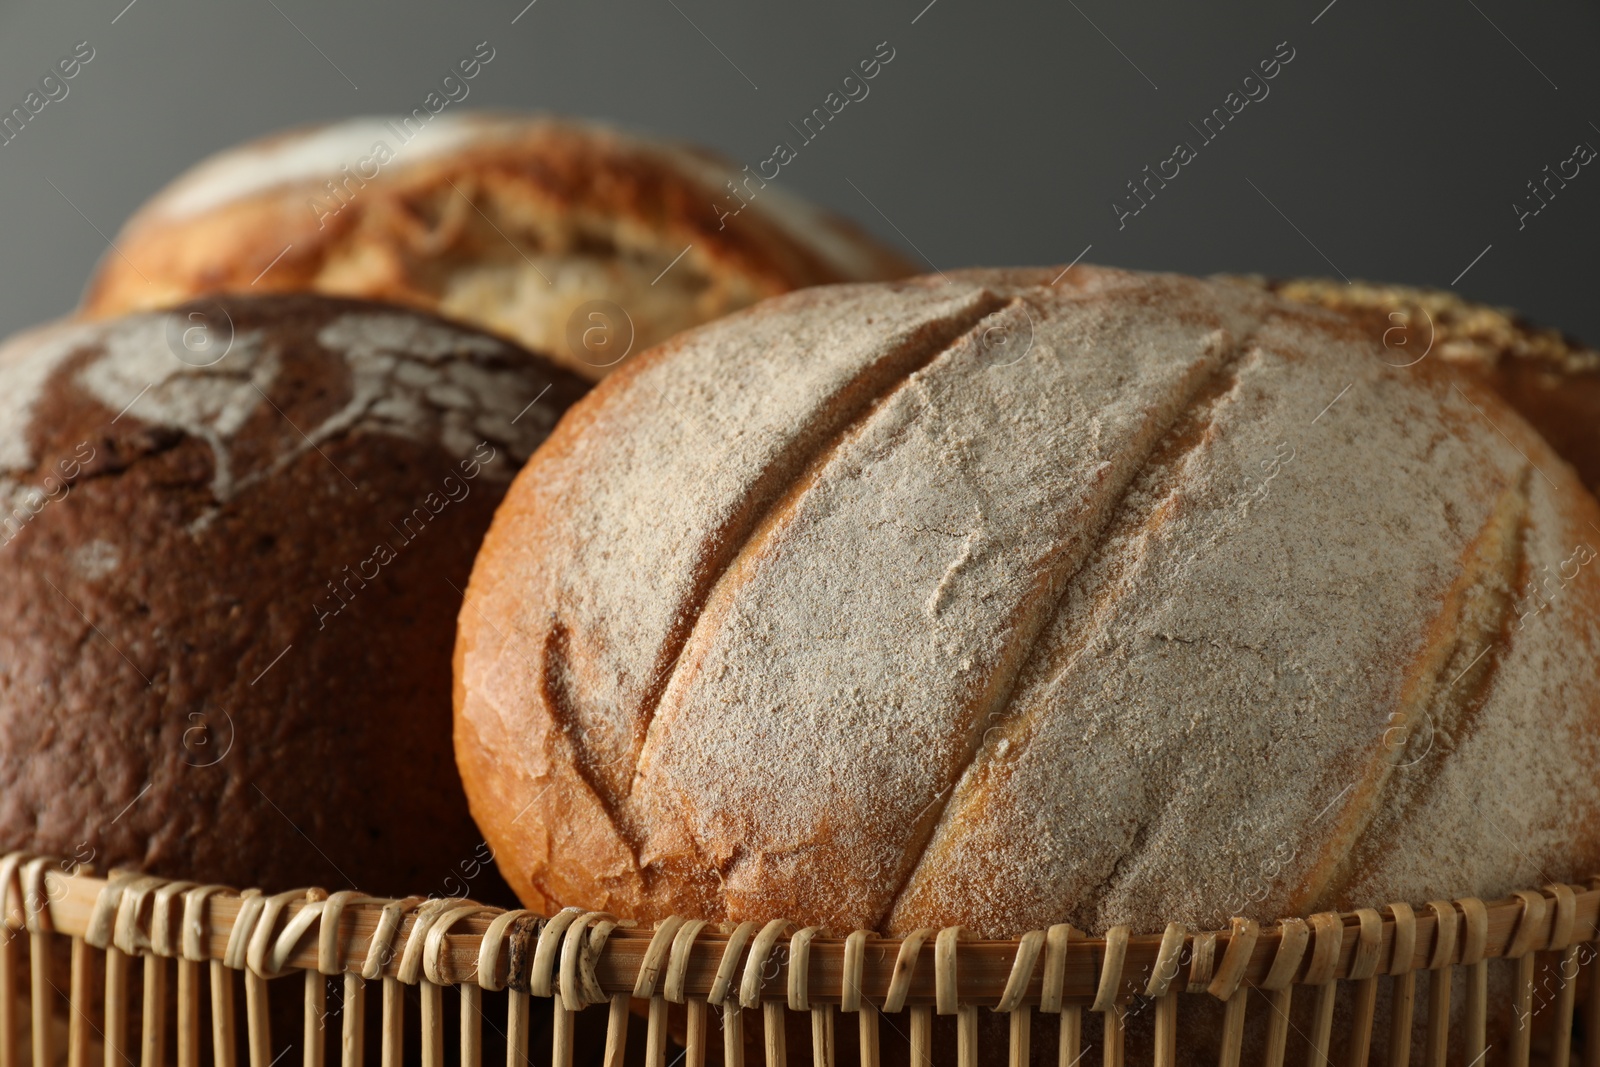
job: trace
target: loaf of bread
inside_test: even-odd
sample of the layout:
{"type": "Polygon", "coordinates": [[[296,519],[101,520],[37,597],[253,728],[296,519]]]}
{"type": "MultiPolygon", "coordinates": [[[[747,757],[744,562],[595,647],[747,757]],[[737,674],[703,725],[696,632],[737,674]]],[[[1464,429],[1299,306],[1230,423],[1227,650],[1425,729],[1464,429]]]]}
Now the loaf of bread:
{"type": "Polygon", "coordinates": [[[410,310],[304,295],[218,299],[96,323],[57,325],[11,340],[0,352],[0,847],[239,886],[359,888],[372,893],[495,894],[490,852],[473,826],[450,759],[450,645],[463,590],[480,539],[512,476],[586,384],[511,344],[410,310]]]}
{"type": "Polygon", "coordinates": [[[223,152],[181,176],[130,220],[88,287],[82,311],[94,317],[155,308],[214,291],[313,291],[405,303],[481,326],[545,353],[594,380],[625,359],[682,329],[793,288],[822,283],[887,279],[912,273],[908,263],[847,223],[798,199],[775,183],[693,147],[643,140],[603,126],[540,117],[451,111],[420,124],[413,118],[355,120],[281,134],[223,152]]]}
{"type": "Polygon", "coordinates": [[[1226,279],[1268,289],[1288,299],[1323,306],[1349,315],[1383,341],[1386,359],[1400,367],[1429,358],[1444,361],[1485,383],[1529,422],[1562,458],[1571,463],[1587,487],[1600,491],[1600,352],[1556,329],[1538,326],[1508,309],[1475,304],[1447,291],[1402,286],[1320,279],[1269,279],[1257,275],[1226,279]]]}
{"type": "Polygon", "coordinates": [[[1502,892],[1600,870],[1600,506],[1545,442],[1493,392],[1437,359],[1405,367],[1356,319],[1237,285],[1078,266],[1070,271],[998,270],[792,293],[677,337],[614,375],[572,410],[506,495],[473,571],[456,645],[456,751],[473,811],[511,884],[532,907],[591,906],[647,921],[668,913],[898,931],[961,924],[976,936],[1011,936],[1048,924],[1219,927],[1235,913],[1265,920],[1318,910],[1502,892]]]}

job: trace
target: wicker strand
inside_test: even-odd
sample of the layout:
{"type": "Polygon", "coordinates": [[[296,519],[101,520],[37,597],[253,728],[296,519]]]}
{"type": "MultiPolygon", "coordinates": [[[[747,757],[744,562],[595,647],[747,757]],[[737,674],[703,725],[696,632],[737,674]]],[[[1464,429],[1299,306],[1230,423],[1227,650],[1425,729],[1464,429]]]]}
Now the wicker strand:
{"type": "Polygon", "coordinates": [[[1130,932],[1130,927],[1118,924],[1107,931],[1097,992],[1090,1010],[1103,1013],[1110,1012],[1116,1003],[1119,995],[1130,932]]]}
{"type": "Polygon", "coordinates": [[[1306,1067],[1320,1067],[1331,1062],[1331,1045],[1332,1025],[1338,986],[1334,976],[1343,942],[1344,927],[1342,919],[1337,913],[1321,913],[1311,916],[1309,922],[1313,932],[1313,947],[1303,982],[1317,988],[1306,1067]]]}
{"type": "Polygon", "coordinates": [[[869,931],[857,930],[846,936],[841,983],[841,1011],[858,1013],[858,1059],[862,1067],[878,1067],[880,1059],[879,1024],[876,1008],[864,998],[861,986],[865,969],[866,944],[871,935],[869,931]]]}
{"type": "Polygon", "coordinates": [[[1144,992],[1146,996],[1155,999],[1154,1067],[1176,1067],[1176,1054],[1177,990],[1172,986],[1180,970],[1187,934],[1186,927],[1181,923],[1171,921],[1166,928],[1144,992]]]}
{"type": "Polygon", "coordinates": [[[1069,924],[1057,924],[1050,927],[1046,934],[1046,959],[1041,986],[1041,1012],[1058,1014],[1059,1023],[1058,1054],[1059,1067],[1075,1067],[1081,1054],[1081,1006],[1065,1002],[1063,995],[1067,954],[1071,940],[1082,934],[1069,924]]]}
{"type": "Polygon", "coordinates": [[[757,929],[757,923],[746,921],[736,926],[726,942],[707,1000],[708,1004],[720,1007],[724,1049],[724,1063],[729,1067],[743,1067],[743,1027],[738,998],[728,999],[734,975],[739,966],[747,945],[757,929]]]}
{"type": "Polygon", "coordinates": [[[810,926],[796,932],[790,938],[787,999],[790,1010],[810,1013],[813,1057],[813,1067],[832,1067],[834,1056],[834,1010],[831,1004],[812,1004],[810,1000],[810,965],[811,943],[822,928],[818,926],[810,926]]]}
{"type": "Polygon", "coordinates": [[[1383,923],[1381,915],[1374,909],[1358,909],[1355,914],[1359,924],[1356,948],[1350,970],[1350,978],[1354,985],[1352,1017],[1344,1067],[1366,1067],[1370,1055],[1378,981],[1377,974],[1382,945],[1383,923]]]}
{"type": "Polygon", "coordinates": [[[149,939],[151,951],[158,955],[170,958],[180,956],[182,951],[181,934],[182,919],[181,908],[188,892],[196,888],[196,883],[185,881],[174,881],[159,886],[153,896],[149,939]]]}
{"type": "Polygon", "coordinates": [[[51,974],[51,933],[54,928],[50,912],[50,903],[44,880],[44,868],[50,861],[42,856],[25,862],[20,873],[25,926],[29,933],[30,953],[32,1053],[36,1065],[52,1065],[55,1061],[51,1020],[51,993],[55,990],[51,974]]]}
{"type": "Polygon", "coordinates": [[[704,1067],[706,1054],[707,1004],[704,1000],[686,998],[684,987],[688,966],[696,939],[708,924],[703,920],[691,920],[682,926],[674,938],[670,949],[664,986],[664,996],[668,1002],[686,1004],[685,1067],[704,1067]]]}
{"type": "Polygon", "coordinates": [[[742,972],[739,1001],[742,1008],[756,1008],[762,1003],[762,991],[765,982],[769,977],[776,977],[776,971],[770,976],[763,973],[777,940],[794,925],[787,919],[775,919],[768,922],[754,938],[742,972]]]}
{"type": "Polygon", "coordinates": [[[430,981],[418,981],[417,985],[419,990],[422,1067],[444,1067],[444,1035],[442,1013],[442,987],[430,981]]]}
{"type": "Polygon", "coordinates": [[[932,1036],[933,1008],[928,1005],[918,1005],[909,1008],[910,1042],[910,1059],[911,1067],[931,1067],[933,1052],[932,1036]]]}
{"type": "MultiPolygon", "coordinates": [[[[610,1067],[621,1067],[630,998],[647,1000],[654,1018],[640,1062],[664,1067],[667,1005],[689,1005],[687,1067],[702,1067],[710,1002],[723,1007],[724,1051],[730,1064],[742,1061],[742,1011],[760,1004],[768,1064],[785,1062],[784,1023],[789,1011],[809,1013],[813,1067],[833,1062],[837,1010],[856,1012],[862,1064],[876,1064],[879,1007],[908,1013],[913,1057],[931,1057],[934,1014],[956,1014],[954,1065],[975,1064],[979,1004],[1007,1013],[1011,1059],[1018,1067],[1030,1058],[1032,1007],[1058,1013],[1067,1064],[1081,1056],[1081,1009],[1098,1010],[1104,1026],[1103,1061],[1113,1067],[1123,1060],[1128,996],[1136,991],[1154,1002],[1156,1067],[1173,1067],[1179,991],[1206,991],[1225,1002],[1222,1063],[1236,1065],[1251,988],[1260,989],[1274,1011],[1261,1021],[1266,1043],[1263,1067],[1281,1067],[1293,1007],[1312,1024],[1304,1035],[1311,1067],[1328,1060],[1338,983],[1353,983],[1351,1023],[1340,1053],[1343,1067],[1366,1067],[1379,971],[1393,986],[1387,1058],[1397,1063],[1410,1058],[1418,971],[1430,971],[1420,1065],[1444,1067],[1451,1039],[1481,1062],[1489,1032],[1488,972],[1500,957],[1516,972],[1506,1062],[1515,1067],[1531,1059],[1531,1024],[1537,1010],[1544,1063],[1570,1067],[1578,982],[1590,980],[1600,886],[1551,885],[1488,905],[1475,898],[1429,902],[1420,919],[1407,904],[1283,921],[1272,935],[1240,918],[1221,936],[1170,925],[1157,941],[1118,926],[1084,946],[1089,955],[1069,967],[1069,945],[1082,936],[1064,925],[1000,943],[963,944],[957,927],[877,942],[864,930],[839,940],[780,921],[699,937],[706,925],[672,919],[650,932],[611,935],[619,922],[598,912],[567,912],[548,923],[527,912],[502,912],[459,899],[388,901],[310,890],[262,896],[118,871],[105,881],[56,872],[46,858],[0,857],[0,914],[30,941],[28,982],[0,955],[0,1029],[29,1027],[34,1045],[8,1054],[83,1067],[91,1031],[78,1023],[98,949],[105,953],[105,1049],[110,1067],[131,1067],[128,967],[137,955],[145,972],[139,1063],[197,1067],[201,1057],[201,966],[220,948],[212,976],[212,1060],[231,1067],[233,970],[246,984],[250,1064],[267,1067],[286,1036],[268,1031],[267,978],[282,972],[303,972],[306,1067],[325,1067],[326,976],[345,972],[346,1064],[359,1063],[360,971],[394,985],[383,1058],[393,1067],[401,1060],[399,992],[408,981],[423,986],[422,1057],[429,1067],[444,1063],[443,988],[460,987],[461,1063],[481,1067],[482,994],[510,988],[508,1062],[521,1067],[526,1058],[526,989],[553,997],[552,1063],[569,1063],[575,1011],[609,1001],[610,1067]],[[58,935],[74,939],[68,1046],[62,1055],[52,943],[58,935]],[[1455,996],[1461,997],[1462,1034],[1448,1032],[1455,996]],[[1310,985],[1313,1005],[1293,1005],[1293,986],[1310,985]],[[26,995],[34,1018],[19,1023],[17,997],[26,995]],[[934,974],[913,981],[927,948],[934,974]],[[690,984],[710,978],[712,995],[702,1001],[690,984]],[[341,911],[358,915],[342,930],[341,911]]],[[[1599,992],[1584,1000],[1585,1023],[1600,1023],[1599,992]]],[[[1585,1067],[1600,1067],[1600,1039],[1582,1048],[1585,1067]]]]}
{"type": "Polygon", "coordinates": [[[247,968],[243,975],[245,988],[247,1037],[250,1067],[269,1067],[273,1062],[270,1023],[269,992],[267,978],[247,968]]]}
{"type": "Polygon", "coordinates": [[[213,1062],[218,1067],[236,1067],[236,1031],[234,991],[232,973],[221,960],[214,960],[209,963],[209,971],[211,1003],[213,1062]]]}
{"type": "Polygon", "coordinates": [[[69,994],[68,1039],[67,1067],[89,1067],[90,1018],[88,1014],[90,1007],[93,957],[90,946],[79,936],[71,939],[71,968],[69,994]]]}
{"type": "Polygon", "coordinates": [[[382,975],[381,1067],[400,1067],[403,1063],[404,1031],[404,985],[394,976],[382,975]]]}
{"type": "MultiPolygon", "coordinates": [[[[526,954],[524,936],[536,936],[544,920],[531,911],[515,909],[500,913],[492,922],[481,941],[475,970],[477,982],[481,989],[488,992],[507,991],[507,1067],[522,1067],[527,1063],[529,1006],[525,976],[516,972],[526,954]],[[508,941],[511,947],[506,966],[506,978],[503,983],[499,977],[501,952],[508,941]]],[[[360,1060],[346,1059],[346,1067],[356,1067],[360,1060]]]]}
{"type": "Polygon", "coordinates": [[[957,1055],[958,1067],[977,1067],[977,1004],[962,1004],[959,996],[958,943],[965,935],[965,930],[957,925],[941,929],[937,936],[935,946],[936,1011],[942,1015],[954,1014],[957,1018],[957,1055]]]}
{"type": "Polygon", "coordinates": [[[1387,907],[1395,925],[1395,940],[1391,956],[1390,973],[1393,977],[1388,1060],[1389,1064],[1408,1064],[1410,1059],[1415,996],[1415,979],[1414,962],[1416,939],[1416,927],[1414,911],[1408,904],[1396,903],[1387,907]]]}
{"type": "Polygon", "coordinates": [[[1186,991],[1196,993],[1205,992],[1214,976],[1216,947],[1219,934],[1215,932],[1203,932],[1195,935],[1192,942],[1190,972],[1187,980],[1186,991]]]}
{"type": "Polygon", "coordinates": [[[482,988],[474,982],[464,982],[459,985],[460,1061],[463,1067],[482,1067],[482,988]]]}
{"type": "Polygon", "coordinates": [[[1523,903],[1523,911],[1505,956],[1518,961],[1514,989],[1514,1024],[1511,1037],[1510,1067],[1528,1067],[1530,1061],[1533,1006],[1532,999],[1536,960],[1533,950],[1544,925],[1548,904],[1542,894],[1530,891],[1517,891],[1514,895],[1523,903]]]}
{"type": "Polygon", "coordinates": [[[1268,973],[1259,986],[1266,994],[1272,1013],[1268,1018],[1267,1046],[1265,1057],[1266,1067],[1281,1067],[1286,1049],[1293,990],[1292,981],[1306,952],[1309,941],[1309,927],[1305,921],[1297,918],[1288,918],[1280,923],[1279,945],[1268,973]]]}
{"type": "Polygon", "coordinates": [[[1223,1001],[1231,1000],[1235,992],[1240,986],[1259,935],[1259,926],[1255,920],[1236,917],[1232,920],[1232,928],[1225,953],[1206,991],[1223,1001]]]}
{"type": "Polygon", "coordinates": [[[552,1029],[552,1062],[555,1067],[572,1067],[576,1013],[586,1005],[604,999],[593,976],[593,961],[605,939],[618,923],[607,912],[585,912],[569,924],[561,941],[559,969],[559,986],[553,1004],[552,1029]]]}
{"type": "Polygon", "coordinates": [[[1125,1010],[1118,1002],[1122,981],[1130,930],[1125,924],[1108,929],[1105,938],[1105,946],[1096,996],[1090,1010],[1103,1013],[1103,1060],[1106,1067],[1122,1067],[1125,1045],[1125,1010]]]}
{"type": "Polygon", "coordinates": [[[350,971],[344,974],[343,994],[341,1008],[341,1067],[360,1067],[365,1061],[365,981],[358,972],[350,971]]]}
{"type": "Polygon", "coordinates": [[[864,1003],[858,1017],[858,1056],[861,1067],[881,1067],[881,1023],[878,1009],[870,1003],[864,1003]]]}
{"type": "Polygon", "coordinates": [[[17,1035],[17,987],[15,938],[12,931],[21,927],[23,893],[18,878],[19,867],[26,858],[23,853],[9,853],[0,860],[0,907],[7,929],[3,931],[3,940],[0,944],[0,1067],[16,1067],[17,1035]],[[13,922],[13,889],[16,902],[15,909],[19,921],[13,922]]]}
{"type": "Polygon", "coordinates": [[[1444,1067],[1448,1049],[1448,1030],[1450,1021],[1454,959],[1458,933],[1459,915],[1451,901],[1431,901],[1427,906],[1433,912],[1435,923],[1435,938],[1429,961],[1429,1006],[1424,1061],[1425,1067],[1444,1067]]]}
{"type": "MultiPolygon", "coordinates": [[[[645,1057],[646,1067],[664,1067],[668,1025],[666,998],[657,994],[658,977],[669,956],[675,936],[686,920],[676,916],[670,916],[658,923],[636,977],[633,997],[649,1001],[645,1057]]],[[[625,1001],[619,1007],[617,999],[613,997],[611,1023],[608,1027],[607,1053],[616,1042],[617,1062],[620,1063],[627,1022],[625,1001]]]]}
{"type": "Polygon", "coordinates": [[[1234,917],[1228,946],[1207,990],[1213,996],[1225,1001],[1223,1032],[1218,1067],[1238,1067],[1242,1050],[1245,1016],[1248,998],[1248,987],[1240,984],[1259,936],[1259,927],[1255,920],[1234,917]]]}
{"type": "MultiPolygon", "coordinates": [[[[1600,1067],[1600,962],[1597,962],[1596,943],[1600,941],[1600,922],[1597,922],[1589,946],[1589,953],[1587,970],[1589,995],[1585,1003],[1584,1016],[1584,1067],[1600,1067]]],[[[1600,878],[1591,877],[1588,885],[1591,890],[1600,889],[1600,878]]]]}
{"type": "Polygon", "coordinates": [[[931,928],[921,928],[905,936],[901,941],[883,1006],[883,1012],[891,1014],[897,1013],[904,1009],[913,976],[921,950],[928,937],[937,933],[931,928]]]}
{"type": "Polygon", "coordinates": [[[830,1004],[815,1005],[811,1010],[811,1030],[813,1053],[813,1067],[834,1067],[835,1057],[834,1039],[835,1035],[834,1007],[830,1004]]]}
{"type": "Polygon", "coordinates": [[[181,958],[177,961],[177,1067],[200,1067],[201,1033],[202,963],[181,958]]]}
{"type": "MultiPolygon", "coordinates": [[[[319,969],[311,968],[303,972],[302,1025],[303,1067],[324,1067],[326,1060],[325,1029],[326,1005],[326,979],[319,969]]],[[[308,889],[305,896],[313,905],[302,910],[284,930],[268,959],[275,972],[280,972],[298,939],[295,928],[298,923],[308,930],[312,923],[320,923],[324,915],[327,892],[321,889],[308,889]]]]}
{"type": "MultiPolygon", "coordinates": [[[[140,1067],[166,1067],[166,1017],[168,978],[167,961],[154,953],[143,956],[143,975],[140,1067]]],[[[51,1059],[40,1059],[36,1046],[35,1063],[52,1063],[51,1059]]]]}
{"type": "Polygon", "coordinates": [[[1555,897],[1556,907],[1548,948],[1558,954],[1557,975],[1556,1015],[1553,1025],[1554,1044],[1550,1056],[1550,1067],[1569,1067],[1578,964],[1576,938],[1576,895],[1571,886],[1558,883],[1545,887],[1555,897]]]}
{"type": "Polygon", "coordinates": [[[1457,902],[1464,916],[1465,929],[1460,962],[1467,970],[1467,982],[1465,1032],[1467,1063],[1478,1062],[1487,1052],[1487,983],[1488,963],[1485,957],[1488,929],[1488,912],[1483,902],[1477,898],[1465,898],[1457,902]]]}
{"type": "Polygon", "coordinates": [[[123,1067],[133,1061],[127,1046],[127,978],[130,958],[114,946],[105,947],[105,975],[104,1008],[105,1016],[104,1039],[104,1060],[106,1067],[123,1067]]]}
{"type": "Polygon", "coordinates": [[[627,1051],[628,1025],[630,1016],[629,997],[625,994],[614,994],[609,1001],[605,1044],[602,1062],[602,1067],[623,1067],[627,1051]]]}

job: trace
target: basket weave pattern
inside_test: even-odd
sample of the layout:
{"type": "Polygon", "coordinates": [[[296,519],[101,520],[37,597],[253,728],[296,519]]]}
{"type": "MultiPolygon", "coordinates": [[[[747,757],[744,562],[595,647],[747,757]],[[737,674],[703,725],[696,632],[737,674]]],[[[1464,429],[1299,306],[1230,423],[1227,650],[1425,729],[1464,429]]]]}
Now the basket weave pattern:
{"type": "MultiPolygon", "coordinates": [[[[375,899],[353,891],[296,890],[272,895],[121,872],[103,879],[44,858],[12,854],[0,859],[0,905],[9,931],[0,951],[0,1067],[13,1067],[25,1012],[35,1066],[90,1067],[101,1043],[106,1067],[201,1067],[203,999],[210,997],[210,1063],[237,1067],[234,970],[243,972],[248,1067],[268,1067],[283,1058],[269,1026],[268,979],[303,973],[305,1067],[324,1067],[328,1053],[323,1023],[328,977],[343,976],[340,1063],[364,1063],[367,983],[381,985],[382,1039],[375,1060],[398,1067],[407,1040],[418,1040],[424,1067],[444,1065],[444,989],[454,987],[460,1003],[459,1064],[480,1067],[485,993],[504,993],[507,1064],[572,1064],[575,1014],[590,1005],[609,1004],[604,1063],[666,1067],[668,1004],[686,1005],[685,1067],[702,1067],[717,1010],[725,1064],[745,1064],[745,1014],[759,1014],[768,1067],[786,1065],[785,1013],[809,1014],[815,1065],[833,1064],[841,1013],[853,1017],[859,1062],[877,1067],[882,1045],[881,1016],[903,1016],[892,1028],[909,1039],[912,1064],[932,1063],[933,1016],[954,1015],[960,1067],[979,1063],[979,1011],[1009,1016],[1009,1063],[1027,1064],[1034,1015],[1059,1015],[1059,1063],[1079,1063],[1085,1024],[1101,1026],[1104,1067],[1123,1067],[1125,1023],[1132,1004],[1154,1005],[1156,1067],[1174,1067],[1183,994],[1215,997],[1225,1004],[1219,1067],[1238,1067],[1250,994],[1268,1001],[1266,1067],[1283,1064],[1292,998],[1312,998],[1311,1065],[1365,1066],[1376,1041],[1388,1062],[1445,1067],[1454,1016],[1469,1065],[1482,1061],[1493,1025],[1509,1036],[1503,1060],[1516,1067],[1530,1063],[1530,1018],[1552,1012],[1550,1064],[1569,1067],[1577,988],[1586,980],[1585,1034],[1600,1034],[1600,984],[1591,974],[1600,930],[1600,878],[1586,888],[1557,884],[1490,903],[1471,898],[1287,919],[1268,927],[1236,918],[1227,931],[1190,931],[1174,922],[1156,936],[1119,926],[1094,939],[1064,924],[1007,941],[969,940],[958,926],[885,939],[864,930],[839,938],[780,919],[725,928],[673,917],[643,930],[603,913],[569,909],[549,917],[452,898],[375,899]],[[139,1049],[128,1047],[133,958],[142,958],[139,1049]],[[1342,982],[1353,985],[1352,1024],[1332,1034],[1335,995],[1342,982]],[[1491,963],[1514,970],[1509,1001],[1492,1003],[1488,975],[1491,963]],[[627,1048],[632,1003],[649,1004],[644,1048],[627,1048]],[[407,985],[420,988],[420,1027],[408,1036],[401,993],[407,985]],[[549,1048],[530,1048],[533,1011],[549,1012],[549,1048]],[[70,996],[65,1041],[51,1024],[52,996],[70,996]],[[1380,984],[1391,1000],[1388,1034],[1372,1032],[1380,984]],[[1553,988],[1535,990],[1536,958],[1555,962],[1553,988]],[[71,975],[64,984],[52,948],[70,940],[71,975]],[[1456,969],[1464,971],[1464,1012],[1451,1012],[1456,969]],[[1415,1004],[1417,973],[1431,970],[1426,1006],[1415,1004]],[[1413,1017],[1422,1011],[1426,1047],[1412,1050],[1413,1017]],[[96,954],[103,959],[104,995],[91,985],[96,954]],[[19,974],[17,941],[26,934],[28,978],[19,974]],[[166,1032],[173,999],[177,1030],[166,1032]]],[[[1600,1041],[1583,1048],[1585,1067],[1600,1067],[1600,1041]]]]}

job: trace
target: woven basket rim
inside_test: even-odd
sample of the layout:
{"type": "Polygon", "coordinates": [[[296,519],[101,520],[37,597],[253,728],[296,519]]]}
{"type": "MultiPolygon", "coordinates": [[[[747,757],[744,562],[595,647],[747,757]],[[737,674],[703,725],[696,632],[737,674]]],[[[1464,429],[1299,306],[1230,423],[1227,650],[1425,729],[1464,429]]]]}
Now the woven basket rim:
{"type": "Polygon", "coordinates": [[[1093,938],[1064,923],[1009,939],[969,939],[958,926],[888,938],[866,930],[839,935],[776,918],[765,923],[713,924],[673,916],[645,929],[608,914],[568,908],[552,916],[488,906],[462,898],[387,898],[310,888],[269,895],[118,870],[105,877],[47,857],[13,853],[0,858],[5,923],[12,929],[57,933],[121,953],[216,961],[266,977],[306,971],[518,991],[557,997],[573,1010],[621,995],[704,1001],[733,1008],[783,1000],[795,1011],[820,1003],[895,1011],[905,1006],[936,1004],[941,1014],[976,1005],[1006,1012],[1024,1004],[1048,1011],[1075,1004],[1102,1011],[1140,996],[1206,992],[1226,1002],[1242,985],[1269,990],[1422,971],[1564,949],[1600,938],[1600,877],[1583,886],[1553,884],[1490,902],[1470,898],[1291,917],[1267,924],[1236,917],[1225,930],[1193,931],[1174,921],[1158,934],[1117,926],[1093,938]]]}

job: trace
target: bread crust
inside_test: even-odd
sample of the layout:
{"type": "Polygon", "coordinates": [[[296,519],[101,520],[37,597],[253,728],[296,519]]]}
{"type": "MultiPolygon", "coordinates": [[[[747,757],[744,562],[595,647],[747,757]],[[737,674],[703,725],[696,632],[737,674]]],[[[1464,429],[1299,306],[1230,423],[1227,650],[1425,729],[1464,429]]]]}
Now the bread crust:
{"type": "Polygon", "coordinates": [[[92,324],[66,324],[18,338],[0,350],[0,499],[4,499],[0,631],[0,839],[3,847],[271,891],[312,884],[396,895],[413,892],[503,897],[449,760],[449,642],[471,558],[509,479],[584,384],[511,344],[416,312],[353,301],[301,295],[226,299],[92,324]],[[182,342],[199,321],[232,343],[201,353],[182,342]]]}
{"type": "Polygon", "coordinates": [[[677,338],[625,369],[577,406],[508,493],[476,563],[456,649],[456,749],[471,804],[512,885],[531,902],[604,908],[647,921],[671,913],[898,930],[958,923],[983,936],[1009,936],[1050,923],[1218,926],[1232,913],[1269,919],[1319,908],[1483,894],[1583,872],[1597,860],[1600,572],[1576,546],[1600,544],[1600,507],[1544,442],[1486,388],[1436,362],[1399,369],[1351,318],[1220,283],[1077,266],[1055,286],[1056,271],[989,271],[791,294],[677,338]]]}
{"type": "Polygon", "coordinates": [[[1430,358],[1446,362],[1492,389],[1544,437],[1554,451],[1574,467],[1585,486],[1600,494],[1600,352],[1559,330],[1537,325],[1509,309],[1473,303],[1449,291],[1359,281],[1352,283],[1315,278],[1287,279],[1246,276],[1223,279],[1265,288],[1287,299],[1313,304],[1348,315],[1383,340],[1389,359],[1400,364],[1430,358]]]}
{"type": "Polygon", "coordinates": [[[590,300],[610,300],[628,312],[636,353],[682,329],[775,294],[809,285],[904,276],[913,272],[907,261],[844,221],[756,178],[747,211],[724,185],[747,176],[704,149],[637,138],[608,127],[541,116],[466,112],[439,115],[409,143],[396,122],[361,120],[282,133],[223,152],[176,180],[130,220],[87,288],[80,311],[91,318],[159,307],[211,292],[313,291],[398,302],[450,315],[517,339],[593,380],[605,374],[613,357],[571,347],[567,319],[590,300]],[[380,143],[393,158],[379,164],[372,152],[380,143]]]}

